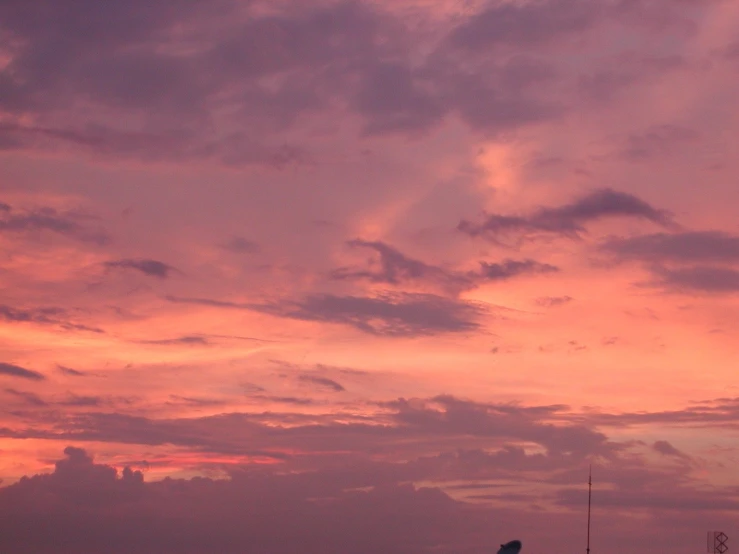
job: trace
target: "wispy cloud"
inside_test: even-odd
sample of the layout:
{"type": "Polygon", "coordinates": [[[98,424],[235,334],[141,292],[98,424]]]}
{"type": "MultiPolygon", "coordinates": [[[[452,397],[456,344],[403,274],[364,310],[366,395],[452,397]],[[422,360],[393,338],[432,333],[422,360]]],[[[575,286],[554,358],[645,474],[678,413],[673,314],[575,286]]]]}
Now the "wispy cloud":
{"type": "Polygon", "coordinates": [[[627,238],[611,238],[603,242],[600,246],[601,250],[614,255],[622,259],[630,259],[648,262],[723,263],[739,263],[739,236],[723,231],[689,231],[678,233],[662,233],[643,235],[627,238]]]}
{"type": "Polygon", "coordinates": [[[389,336],[420,336],[454,332],[472,332],[479,328],[478,318],[484,313],[480,306],[471,303],[428,294],[394,293],[375,297],[341,296],[327,294],[323,295],[313,295],[297,301],[285,301],[257,306],[251,308],[273,315],[295,319],[349,325],[369,334],[389,336]]]}
{"type": "Polygon", "coordinates": [[[602,188],[593,192],[571,203],[556,207],[541,208],[529,215],[510,215],[492,214],[485,216],[482,222],[476,223],[464,220],[457,226],[460,231],[473,237],[482,236],[496,240],[509,235],[529,237],[542,234],[551,234],[577,238],[587,232],[586,225],[605,218],[632,218],[646,220],[661,226],[673,226],[671,215],[664,210],[660,210],[631,194],[602,188]]]}
{"type": "Polygon", "coordinates": [[[106,268],[121,269],[132,269],[149,276],[164,279],[168,278],[176,269],[170,265],[160,261],[149,259],[121,259],[119,260],[113,260],[105,262],[106,268]]]}
{"type": "Polygon", "coordinates": [[[342,392],[346,390],[343,385],[336,381],[325,377],[310,375],[300,375],[299,380],[303,382],[314,385],[320,388],[327,389],[334,392],[342,392]]]}
{"type": "Polygon", "coordinates": [[[90,218],[75,212],[61,212],[51,207],[41,207],[32,209],[20,210],[15,209],[8,204],[2,203],[3,209],[0,209],[0,233],[22,233],[27,234],[37,232],[49,232],[64,236],[81,241],[101,245],[110,243],[109,233],[100,227],[90,227],[88,223],[90,218]]]}
{"type": "Polygon", "coordinates": [[[59,307],[16,308],[11,306],[4,305],[0,305],[0,318],[8,322],[17,323],[30,323],[44,325],[55,325],[67,330],[92,332],[101,334],[105,332],[103,329],[74,322],[71,315],[67,309],[59,307]]]}
{"type": "Polygon", "coordinates": [[[365,241],[357,239],[349,242],[349,246],[369,248],[379,253],[379,264],[371,264],[368,268],[345,267],[334,270],[329,274],[331,278],[337,280],[366,280],[371,282],[394,285],[413,284],[424,284],[437,287],[446,292],[456,294],[464,290],[473,289],[487,282],[501,281],[528,275],[552,273],[559,271],[558,267],[531,259],[516,260],[506,259],[499,262],[479,262],[480,269],[476,271],[467,271],[448,269],[414,259],[404,254],[397,249],[379,241],[365,241]],[[376,269],[373,265],[380,265],[376,269]]]}
{"type": "Polygon", "coordinates": [[[20,366],[4,362],[0,362],[0,375],[3,375],[37,381],[45,380],[46,378],[44,375],[36,371],[27,369],[20,366]]]}

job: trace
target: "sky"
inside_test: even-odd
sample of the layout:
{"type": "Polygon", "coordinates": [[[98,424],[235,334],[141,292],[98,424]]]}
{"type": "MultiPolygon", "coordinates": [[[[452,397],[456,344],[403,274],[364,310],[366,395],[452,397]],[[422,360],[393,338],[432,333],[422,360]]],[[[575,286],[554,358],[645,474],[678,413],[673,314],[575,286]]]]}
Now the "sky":
{"type": "Polygon", "coordinates": [[[721,531],[738,541],[739,363],[739,111],[739,3],[732,0],[146,0],[2,0],[0,15],[0,550],[21,554],[320,553],[485,553],[520,538],[524,554],[585,551],[589,466],[593,480],[591,549],[595,553],[704,552],[707,531],[721,531]]]}

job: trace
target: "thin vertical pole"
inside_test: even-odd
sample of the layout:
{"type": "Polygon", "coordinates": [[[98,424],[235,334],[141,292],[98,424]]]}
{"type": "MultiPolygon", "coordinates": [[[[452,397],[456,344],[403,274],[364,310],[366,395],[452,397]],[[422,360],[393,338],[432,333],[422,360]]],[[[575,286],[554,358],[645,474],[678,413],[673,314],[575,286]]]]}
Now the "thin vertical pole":
{"type": "Polygon", "coordinates": [[[592,463],[589,468],[589,479],[588,483],[589,487],[588,492],[588,505],[587,528],[587,542],[586,553],[590,554],[590,530],[591,508],[591,503],[592,481],[592,463]]]}

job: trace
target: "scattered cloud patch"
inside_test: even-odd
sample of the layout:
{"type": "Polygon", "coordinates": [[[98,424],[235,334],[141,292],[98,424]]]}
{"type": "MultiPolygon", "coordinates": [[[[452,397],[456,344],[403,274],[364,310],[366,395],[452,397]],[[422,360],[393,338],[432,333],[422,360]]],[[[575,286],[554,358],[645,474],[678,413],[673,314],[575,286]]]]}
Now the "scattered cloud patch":
{"type": "Polygon", "coordinates": [[[558,0],[550,0],[544,2],[515,4],[513,3],[493,4],[477,13],[461,24],[450,34],[452,44],[469,52],[476,53],[498,47],[527,47],[549,43],[555,40],[588,30],[603,12],[602,4],[597,2],[558,0]]]}
{"type": "Polygon", "coordinates": [[[43,207],[24,210],[15,209],[7,204],[3,203],[3,207],[0,211],[0,233],[21,233],[27,236],[31,236],[35,233],[50,232],[80,241],[102,246],[110,243],[110,237],[106,230],[99,227],[95,228],[88,225],[90,217],[77,212],[61,212],[51,207],[43,207]]]}
{"type": "Polygon", "coordinates": [[[26,403],[35,406],[40,407],[44,407],[49,404],[39,396],[33,393],[25,391],[19,391],[15,389],[9,388],[5,388],[4,391],[6,394],[22,399],[26,403]]]}
{"type": "Polygon", "coordinates": [[[559,271],[557,267],[530,259],[519,260],[507,259],[500,262],[479,262],[480,267],[479,271],[457,271],[426,263],[409,257],[398,250],[382,242],[374,241],[353,240],[349,242],[349,246],[369,248],[379,253],[379,260],[370,260],[368,268],[357,268],[343,267],[330,272],[330,278],[337,280],[367,280],[371,282],[395,285],[410,283],[419,283],[438,287],[448,293],[457,294],[463,290],[474,289],[486,282],[501,281],[525,275],[551,273],[559,271]]]}
{"type": "Polygon", "coordinates": [[[68,310],[58,307],[44,307],[28,309],[18,308],[5,305],[0,305],[0,319],[14,323],[30,323],[44,325],[55,325],[67,330],[92,332],[101,334],[106,332],[103,329],[73,322],[68,310]]]}
{"type": "Polygon", "coordinates": [[[653,450],[664,456],[673,457],[684,459],[690,458],[687,455],[676,448],[670,443],[667,441],[662,440],[658,441],[655,441],[652,445],[653,450]]]}
{"type": "Polygon", "coordinates": [[[553,297],[549,296],[545,297],[540,297],[536,299],[536,304],[542,307],[555,307],[564,305],[569,303],[575,300],[571,297],[566,295],[562,296],[553,297]]]}
{"type": "Polygon", "coordinates": [[[694,130],[679,125],[665,125],[655,126],[640,134],[633,134],[628,137],[626,146],[621,153],[622,157],[630,161],[641,162],[660,156],[664,156],[679,147],[693,143],[699,138],[699,134],[694,130]]]}
{"type": "Polygon", "coordinates": [[[46,378],[44,375],[38,372],[21,367],[10,363],[0,362],[0,375],[3,375],[37,381],[45,380],[46,378]]]}
{"type": "Polygon", "coordinates": [[[325,377],[309,375],[303,375],[299,376],[299,381],[306,383],[334,392],[343,392],[346,390],[343,385],[336,381],[325,377]]]}
{"type": "Polygon", "coordinates": [[[56,369],[61,373],[69,376],[80,377],[87,376],[87,373],[65,366],[57,364],[56,369]]]}
{"type": "Polygon", "coordinates": [[[241,237],[236,236],[231,238],[221,245],[222,248],[233,253],[240,254],[252,254],[260,251],[260,247],[258,243],[241,237]]]}
{"type": "Polygon", "coordinates": [[[371,249],[379,254],[379,268],[375,269],[340,268],[331,272],[330,277],[336,280],[344,280],[365,279],[371,282],[396,285],[404,282],[413,281],[436,283],[444,287],[456,289],[462,289],[470,286],[470,282],[465,276],[416,260],[405,255],[398,250],[380,241],[367,241],[356,239],[348,242],[349,246],[356,248],[360,247],[371,249]]]}
{"type": "Polygon", "coordinates": [[[198,335],[188,335],[170,339],[147,340],[139,341],[143,344],[161,345],[165,346],[178,345],[205,346],[209,346],[211,344],[206,337],[198,335]]]}
{"type": "Polygon", "coordinates": [[[605,218],[630,218],[647,220],[662,226],[672,226],[671,214],[650,205],[632,194],[601,188],[569,204],[551,208],[541,208],[529,215],[507,215],[495,214],[487,215],[480,224],[464,220],[459,223],[458,230],[473,237],[482,236],[495,241],[507,236],[513,235],[525,238],[543,234],[558,235],[574,238],[579,238],[587,232],[586,225],[605,218]]]}
{"type": "Polygon", "coordinates": [[[517,260],[508,259],[498,263],[494,263],[480,262],[481,268],[480,274],[483,279],[492,281],[507,280],[519,276],[527,274],[544,274],[558,272],[559,268],[550,264],[541,263],[531,259],[517,260]]]}
{"type": "Polygon", "coordinates": [[[286,301],[263,305],[255,305],[250,308],[281,317],[310,321],[348,325],[370,334],[385,336],[420,336],[444,333],[467,332],[476,331],[479,327],[478,319],[484,312],[480,306],[471,303],[428,294],[400,293],[389,293],[375,297],[339,296],[328,294],[310,296],[298,301],[286,301]]]}
{"type": "Polygon", "coordinates": [[[665,233],[659,233],[626,238],[611,238],[603,242],[600,246],[600,250],[625,260],[638,260],[648,262],[709,263],[739,263],[739,236],[722,231],[691,231],[671,234],[665,233]]]}
{"type": "Polygon", "coordinates": [[[140,272],[148,276],[164,279],[169,278],[171,273],[177,270],[173,267],[160,261],[149,259],[122,259],[105,262],[106,268],[123,269],[132,269],[140,272]]]}
{"type": "Polygon", "coordinates": [[[652,272],[657,279],[648,283],[649,285],[662,287],[667,289],[684,292],[721,293],[733,293],[739,291],[739,271],[730,268],[707,266],[693,266],[689,267],[675,268],[653,267],[652,272]]]}

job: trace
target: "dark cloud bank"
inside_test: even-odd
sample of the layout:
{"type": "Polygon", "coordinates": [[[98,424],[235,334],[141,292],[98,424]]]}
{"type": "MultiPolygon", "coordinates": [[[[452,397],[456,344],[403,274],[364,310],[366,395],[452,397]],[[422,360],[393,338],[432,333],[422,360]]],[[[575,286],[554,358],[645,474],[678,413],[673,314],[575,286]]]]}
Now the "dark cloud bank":
{"type": "Polygon", "coordinates": [[[600,251],[621,262],[638,262],[644,265],[653,277],[646,285],[662,288],[669,291],[692,294],[699,293],[727,294],[739,292],[739,236],[722,231],[686,231],[674,233],[660,233],[623,238],[619,237],[610,238],[599,245],[600,251]]]}
{"type": "Polygon", "coordinates": [[[433,129],[446,119],[454,116],[479,133],[496,134],[556,118],[572,109],[572,98],[561,91],[595,88],[605,98],[611,90],[654,75],[655,66],[631,67],[629,72],[602,69],[601,64],[574,72],[550,53],[577,51],[604,26],[620,25],[627,33],[670,33],[711,2],[697,3],[667,1],[569,0],[484,5],[477,11],[446,21],[436,40],[395,13],[366,2],[288,3],[258,10],[259,2],[218,1],[215,5],[184,1],[106,3],[89,0],[76,0],[70,5],[52,1],[7,0],[0,5],[1,42],[10,59],[0,72],[0,105],[7,116],[0,124],[0,147],[7,150],[75,148],[101,155],[175,161],[212,159],[225,164],[281,167],[310,160],[310,153],[287,133],[303,120],[319,114],[355,114],[363,134],[394,133],[416,135],[433,129]],[[226,128],[218,116],[225,111],[236,125],[226,128]],[[142,122],[138,125],[120,125],[121,120],[142,122]]]}
{"type": "Polygon", "coordinates": [[[272,464],[212,465],[226,471],[224,478],[167,479],[149,483],[141,472],[94,463],[89,453],[78,447],[67,447],[52,473],[25,478],[0,490],[0,547],[9,552],[34,553],[225,552],[446,552],[490,553],[502,541],[517,535],[534,551],[544,551],[553,544],[569,544],[580,535],[587,498],[587,466],[595,460],[597,518],[609,520],[598,528],[598,541],[615,550],[645,551],[641,527],[648,524],[655,537],[651,546],[689,553],[695,528],[727,520],[739,512],[739,490],[708,489],[690,473],[698,462],[664,439],[648,444],[611,442],[593,427],[593,422],[616,426],[688,421],[723,426],[739,421],[736,399],[725,399],[677,412],[571,415],[566,406],[531,406],[474,403],[447,396],[424,399],[400,399],[384,404],[385,418],[351,423],[342,415],[318,423],[313,415],[302,420],[282,414],[232,414],[185,420],[153,420],[90,413],[72,422],[67,435],[56,415],[57,440],[185,444],[194,451],[269,455],[273,448],[272,464]]]}

